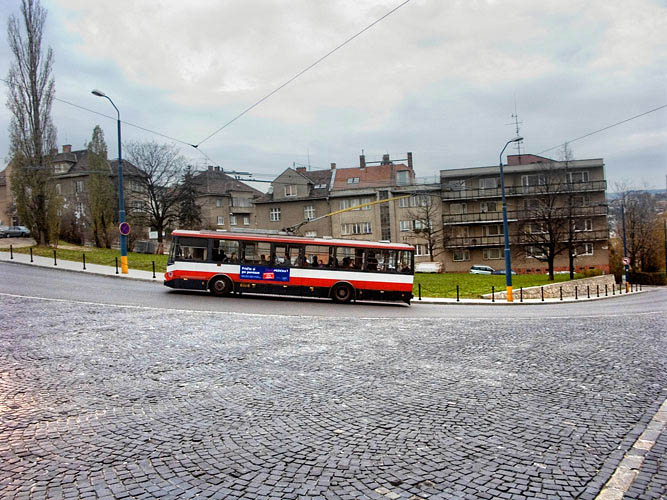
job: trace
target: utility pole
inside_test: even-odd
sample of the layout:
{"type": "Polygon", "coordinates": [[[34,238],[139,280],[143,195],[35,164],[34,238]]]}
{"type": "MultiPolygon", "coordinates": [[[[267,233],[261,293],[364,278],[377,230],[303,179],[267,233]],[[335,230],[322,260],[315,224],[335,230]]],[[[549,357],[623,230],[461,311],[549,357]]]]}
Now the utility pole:
{"type": "Polygon", "coordinates": [[[626,230],[625,225],[625,212],[624,208],[625,202],[624,199],[621,206],[622,224],[623,239],[624,259],[624,277],[626,292],[627,294],[628,288],[628,281],[629,265],[627,259],[628,259],[627,254],[626,230]]]}

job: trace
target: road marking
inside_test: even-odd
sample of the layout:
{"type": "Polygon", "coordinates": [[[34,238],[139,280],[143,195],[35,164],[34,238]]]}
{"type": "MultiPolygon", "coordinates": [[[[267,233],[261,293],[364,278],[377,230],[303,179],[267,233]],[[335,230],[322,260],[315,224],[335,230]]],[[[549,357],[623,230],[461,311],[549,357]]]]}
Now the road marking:
{"type": "MultiPolygon", "coordinates": [[[[233,311],[219,311],[196,309],[184,309],[164,307],[141,306],[124,304],[116,304],[68,299],[53,298],[5,293],[0,292],[0,296],[58,302],[132,309],[155,311],[166,311],[192,313],[231,314],[248,317],[276,317],[276,318],[289,316],[307,318],[322,318],[322,316],[299,314],[268,314],[248,313],[233,311]]],[[[523,317],[507,316],[500,316],[496,318],[502,320],[510,318],[514,321],[524,320],[528,321],[556,319],[589,319],[619,317],[655,315],[662,315],[665,311],[647,311],[643,312],[588,315],[523,317]]],[[[373,320],[396,319],[395,317],[381,316],[368,316],[370,317],[355,316],[355,319],[373,320]]],[[[408,320],[421,319],[449,319],[457,321],[463,318],[458,317],[445,318],[434,316],[432,317],[411,317],[403,318],[408,320]]],[[[467,318],[473,321],[487,321],[489,318],[467,318]]],[[[346,319],[344,317],[335,319],[346,319]]]]}

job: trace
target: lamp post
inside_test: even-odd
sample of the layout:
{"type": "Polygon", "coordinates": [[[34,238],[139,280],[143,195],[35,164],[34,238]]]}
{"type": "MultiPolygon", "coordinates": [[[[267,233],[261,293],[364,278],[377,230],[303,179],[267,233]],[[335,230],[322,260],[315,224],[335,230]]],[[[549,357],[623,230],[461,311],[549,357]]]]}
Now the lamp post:
{"type": "Polygon", "coordinates": [[[509,144],[523,140],[522,136],[509,140],[505,145],[499,155],[500,159],[499,163],[500,169],[501,194],[502,202],[503,227],[504,235],[504,248],[505,264],[506,286],[506,294],[507,302],[513,302],[512,287],[512,275],[510,250],[508,228],[507,212],[506,203],[504,177],[502,158],[502,156],[506,148],[509,144]]]}
{"type": "Polygon", "coordinates": [[[123,173],[121,147],[121,127],[120,114],[118,109],[112,100],[102,91],[95,89],[91,93],[96,96],[108,99],[117,113],[117,127],[118,149],[118,192],[119,214],[120,243],[121,261],[121,270],[123,274],[128,274],[127,251],[127,242],[125,216],[123,182],[123,173]]]}

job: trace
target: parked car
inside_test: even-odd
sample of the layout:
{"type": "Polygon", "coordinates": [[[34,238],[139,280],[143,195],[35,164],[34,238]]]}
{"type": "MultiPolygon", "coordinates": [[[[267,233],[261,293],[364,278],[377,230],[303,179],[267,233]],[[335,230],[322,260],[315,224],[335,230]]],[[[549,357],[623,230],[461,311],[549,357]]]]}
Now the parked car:
{"type": "Polygon", "coordinates": [[[495,270],[491,267],[490,266],[478,265],[473,265],[470,269],[469,273],[472,274],[493,274],[495,270]]]}
{"type": "MultiPolygon", "coordinates": [[[[490,274],[499,275],[504,275],[506,274],[504,269],[500,270],[495,270],[490,274]]],[[[512,275],[516,275],[516,273],[513,269],[511,272],[512,275]]]]}
{"type": "Polygon", "coordinates": [[[0,238],[3,238],[7,237],[6,232],[9,228],[8,226],[0,225],[0,238]]]}
{"type": "Polygon", "coordinates": [[[16,237],[28,237],[30,234],[30,230],[24,226],[10,226],[1,230],[0,231],[0,235],[5,238],[16,237]]]}

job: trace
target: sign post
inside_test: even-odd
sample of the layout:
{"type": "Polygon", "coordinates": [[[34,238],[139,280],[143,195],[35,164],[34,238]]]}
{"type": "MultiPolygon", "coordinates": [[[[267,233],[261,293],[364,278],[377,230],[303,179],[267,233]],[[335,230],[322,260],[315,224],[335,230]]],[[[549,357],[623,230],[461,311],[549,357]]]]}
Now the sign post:
{"type": "MultiPolygon", "coordinates": [[[[124,221],[119,224],[119,232],[123,240],[129,235],[131,229],[129,222],[124,221]]],[[[128,266],[126,250],[126,245],[125,248],[125,252],[121,252],[121,271],[124,275],[128,273],[128,266]]]]}

